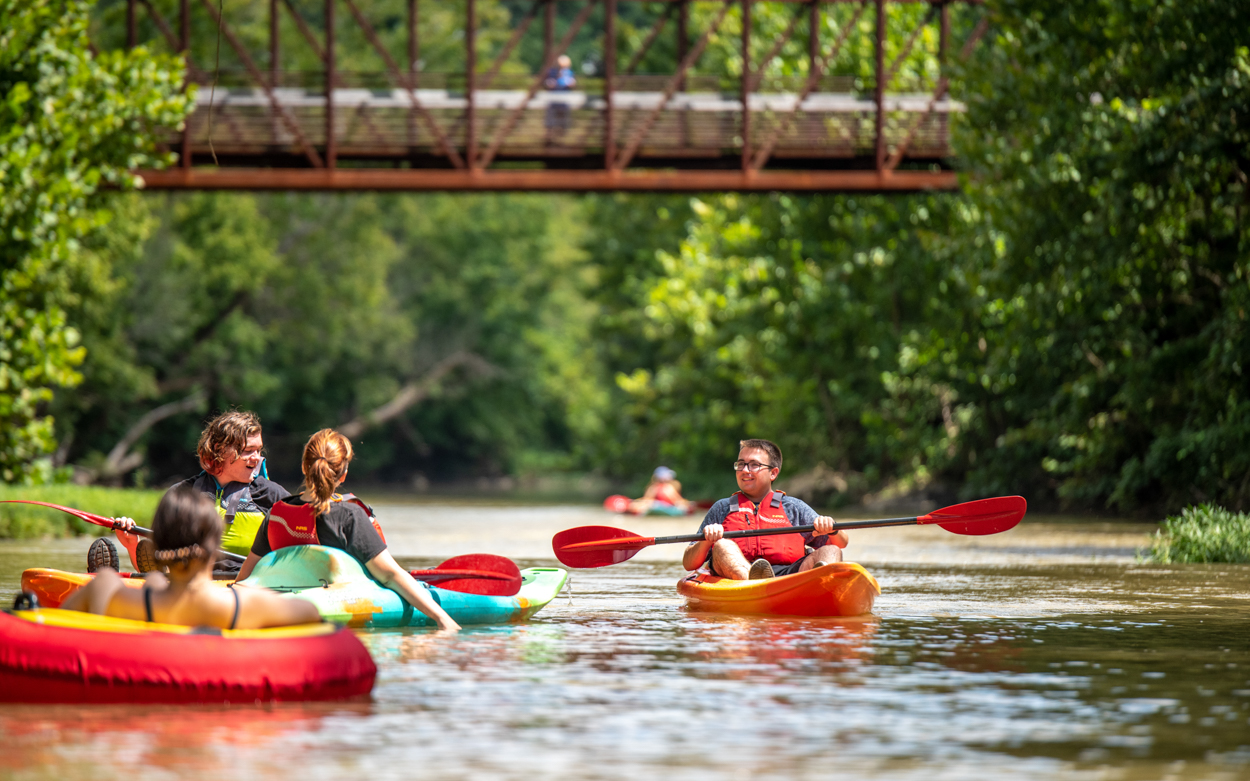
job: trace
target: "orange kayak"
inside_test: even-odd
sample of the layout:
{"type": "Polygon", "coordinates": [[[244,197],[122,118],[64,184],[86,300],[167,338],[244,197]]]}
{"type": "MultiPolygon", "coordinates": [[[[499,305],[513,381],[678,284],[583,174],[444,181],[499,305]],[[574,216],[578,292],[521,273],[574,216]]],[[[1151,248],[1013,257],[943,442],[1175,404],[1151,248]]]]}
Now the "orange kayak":
{"type": "Polygon", "coordinates": [[[854,616],[869,613],[880,588],[876,579],[856,563],[842,562],[824,565],[804,572],[767,579],[739,581],[718,577],[704,570],[697,571],[677,583],[677,590],[698,610],[746,614],[789,616],[854,616]]]}

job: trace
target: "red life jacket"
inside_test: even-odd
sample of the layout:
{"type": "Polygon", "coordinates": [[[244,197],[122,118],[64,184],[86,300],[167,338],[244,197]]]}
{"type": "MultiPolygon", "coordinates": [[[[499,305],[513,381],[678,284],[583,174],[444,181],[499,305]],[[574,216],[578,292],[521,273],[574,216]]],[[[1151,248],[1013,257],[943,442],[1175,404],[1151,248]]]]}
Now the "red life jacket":
{"type": "MultiPolygon", "coordinates": [[[[271,550],[297,545],[319,544],[316,528],[317,513],[314,506],[307,504],[290,505],[283,500],[275,503],[270,512],[267,537],[271,550]]],[[[349,501],[358,505],[364,510],[385,544],[385,538],[371,507],[351,493],[342,495],[334,494],[330,500],[334,502],[349,501]]]]}
{"type": "MultiPolygon", "coordinates": [[[[773,491],[763,499],[758,509],[741,491],[732,496],[731,511],[723,523],[725,532],[765,528],[788,528],[792,526],[783,509],[781,500],[785,492],[773,491]]],[[[799,533],[794,533],[732,539],[743,552],[749,562],[761,557],[773,564],[791,564],[806,556],[804,537],[799,533]]]]}

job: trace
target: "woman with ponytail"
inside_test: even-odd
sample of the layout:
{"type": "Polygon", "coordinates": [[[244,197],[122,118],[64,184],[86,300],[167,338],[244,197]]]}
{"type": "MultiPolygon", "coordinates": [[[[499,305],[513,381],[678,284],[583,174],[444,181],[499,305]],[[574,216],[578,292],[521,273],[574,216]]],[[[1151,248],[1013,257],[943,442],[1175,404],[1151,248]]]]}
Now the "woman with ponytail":
{"type": "Polygon", "coordinates": [[[301,466],[304,478],[299,497],[286,499],[276,503],[258,531],[250,553],[240,569],[238,580],[242,581],[250,575],[259,559],[273,550],[292,545],[317,544],[345,550],[362,563],[372,576],[384,586],[396,591],[410,604],[432,619],[443,630],[459,630],[459,626],[431,597],[426,586],[419,584],[398,564],[390,553],[367,505],[350,494],[341,495],[336,491],[346,478],[353,451],[349,440],[332,429],[324,429],[313,435],[305,446],[301,466]]]}
{"type": "Polygon", "coordinates": [[[117,572],[110,568],[102,568],[90,583],[77,591],[63,604],[63,608],[123,618],[179,625],[216,627],[223,629],[250,629],[320,622],[318,611],[310,602],[285,598],[263,589],[240,587],[227,589],[212,583],[213,564],[222,539],[223,521],[210,498],[191,488],[181,487],[168,491],[159,503],[152,524],[155,561],[168,569],[168,575],[155,571],[147,573],[143,589],[125,588],[117,572]]]}

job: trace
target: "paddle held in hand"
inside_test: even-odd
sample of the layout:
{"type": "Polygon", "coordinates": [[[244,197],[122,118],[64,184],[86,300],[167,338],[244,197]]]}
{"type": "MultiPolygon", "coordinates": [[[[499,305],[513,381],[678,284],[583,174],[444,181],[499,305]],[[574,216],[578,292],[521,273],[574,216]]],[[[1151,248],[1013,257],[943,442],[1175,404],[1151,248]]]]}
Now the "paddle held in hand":
{"type": "MultiPolygon", "coordinates": [[[[920,516],[835,523],[831,531],[911,525],[937,525],[946,530],[960,535],[984,535],[1000,533],[1016,526],[1025,515],[1027,504],[1022,496],[1009,496],[983,499],[954,505],[920,516]]],[[[607,566],[630,559],[641,549],[659,544],[696,542],[705,539],[702,534],[683,535],[664,537],[642,537],[626,530],[603,526],[585,526],[561,531],[553,537],[553,549],[558,559],[568,567],[593,568],[607,566]]],[[[813,524],[780,529],[754,529],[726,532],[722,537],[729,539],[815,531],[813,524]]]]}

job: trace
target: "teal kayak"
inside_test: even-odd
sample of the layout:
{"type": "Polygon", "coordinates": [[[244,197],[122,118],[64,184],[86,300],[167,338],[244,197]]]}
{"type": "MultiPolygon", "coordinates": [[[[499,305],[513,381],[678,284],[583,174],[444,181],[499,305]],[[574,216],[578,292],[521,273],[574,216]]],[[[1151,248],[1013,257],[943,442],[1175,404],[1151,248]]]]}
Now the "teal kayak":
{"type": "MultiPolygon", "coordinates": [[[[357,628],[434,627],[430,619],[406,602],[398,593],[383,586],[371,577],[354,557],[340,549],[310,545],[286,547],[269,553],[259,561],[245,584],[260,586],[299,597],[315,604],[323,618],[357,628]]],[[[555,598],[566,582],[569,574],[561,568],[530,568],[521,570],[522,584],[519,592],[512,596],[487,596],[446,590],[420,583],[452,618],[462,626],[513,623],[526,620],[555,598]]]]}

